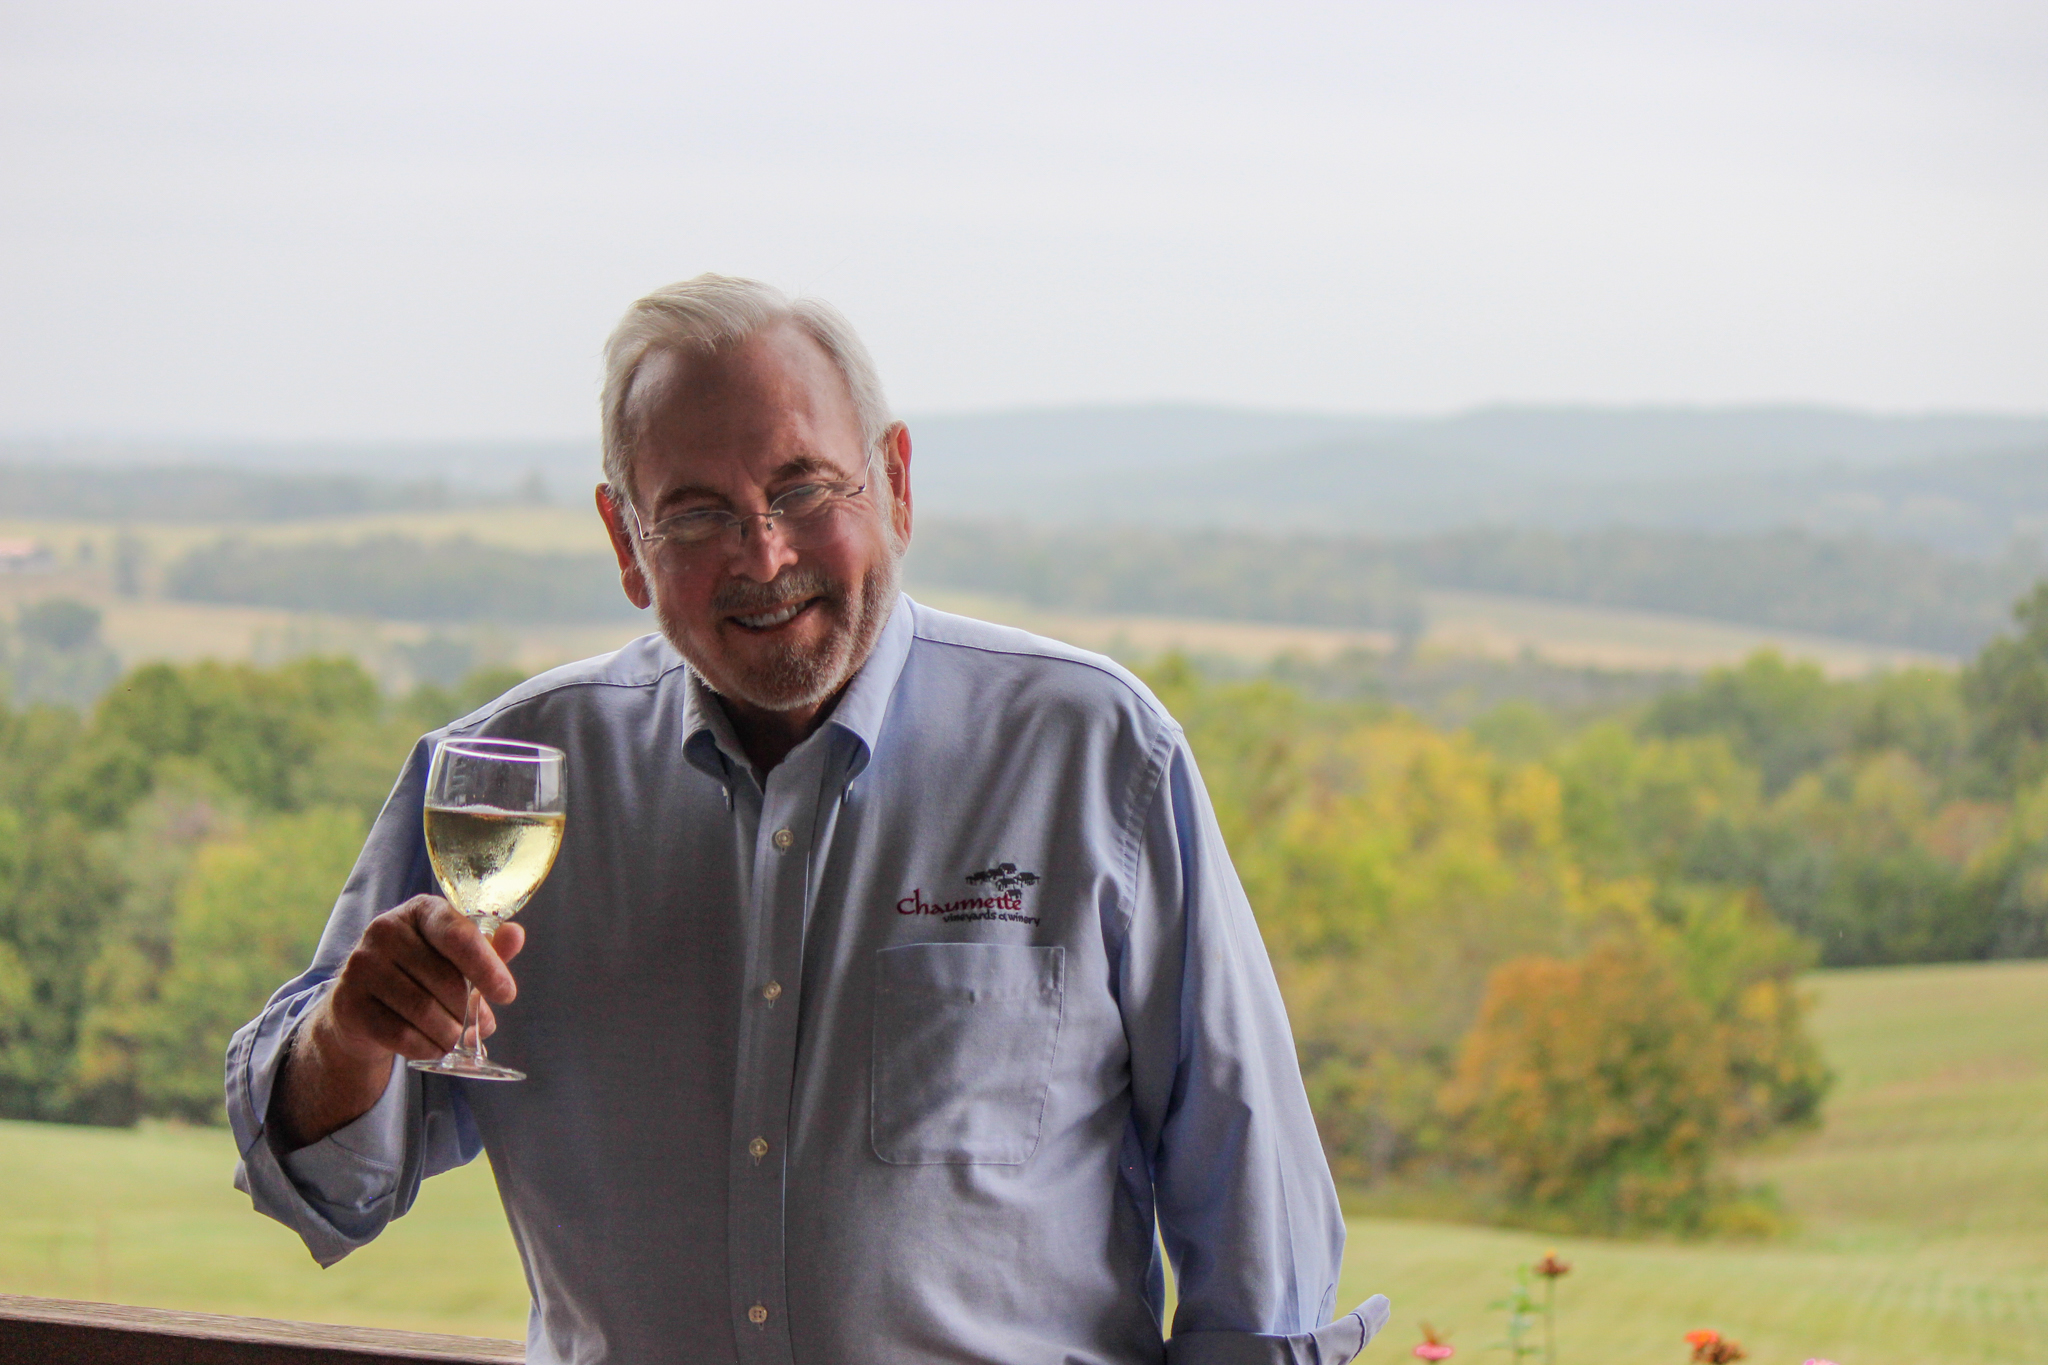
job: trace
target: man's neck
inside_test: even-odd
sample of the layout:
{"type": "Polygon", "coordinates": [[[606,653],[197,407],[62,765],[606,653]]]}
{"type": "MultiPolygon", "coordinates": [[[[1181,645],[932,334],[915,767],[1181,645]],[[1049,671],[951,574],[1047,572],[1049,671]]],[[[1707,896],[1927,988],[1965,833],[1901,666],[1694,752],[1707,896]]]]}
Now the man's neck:
{"type": "Polygon", "coordinates": [[[827,719],[846,689],[842,688],[817,705],[786,711],[767,710],[723,695],[717,697],[732,725],[735,736],[748,759],[763,776],[775,767],[827,719]]]}

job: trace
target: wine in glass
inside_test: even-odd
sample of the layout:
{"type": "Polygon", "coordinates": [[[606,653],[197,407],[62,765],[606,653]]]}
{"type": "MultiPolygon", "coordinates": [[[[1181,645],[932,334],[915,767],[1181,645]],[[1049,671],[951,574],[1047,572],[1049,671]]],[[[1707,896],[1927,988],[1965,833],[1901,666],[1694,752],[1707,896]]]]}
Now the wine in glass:
{"type": "MultiPolygon", "coordinates": [[[[430,863],[448,901],[490,938],[503,921],[515,915],[547,876],[559,850],[565,826],[564,752],[546,745],[499,739],[450,739],[436,747],[428,774],[424,814],[425,834],[430,863]]],[[[478,991],[468,988],[461,1036],[452,1052],[434,1061],[410,1061],[410,1067],[431,1073],[491,1080],[523,1080],[524,1073],[488,1061],[478,1021],[478,991]]]]}

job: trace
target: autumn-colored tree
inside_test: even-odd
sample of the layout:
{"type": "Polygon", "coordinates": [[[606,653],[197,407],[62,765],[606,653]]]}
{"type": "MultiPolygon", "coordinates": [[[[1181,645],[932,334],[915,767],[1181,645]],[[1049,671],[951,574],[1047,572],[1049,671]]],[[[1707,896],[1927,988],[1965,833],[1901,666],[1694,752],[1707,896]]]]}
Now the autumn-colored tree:
{"type": "Polygon", "coordinates": [[[1442,1100],[1464,1151],[1497,1173],[1511,1199],[1582,1226],[1611,1231],[1699,1224],[1712,1206],[1714,1161],[1733,1102],[1733,1082],[1723,1036],[1655,944],[1642,934],[1615,931],[1574,961],[1531,955],[1497,968],[1442,1100]]]}

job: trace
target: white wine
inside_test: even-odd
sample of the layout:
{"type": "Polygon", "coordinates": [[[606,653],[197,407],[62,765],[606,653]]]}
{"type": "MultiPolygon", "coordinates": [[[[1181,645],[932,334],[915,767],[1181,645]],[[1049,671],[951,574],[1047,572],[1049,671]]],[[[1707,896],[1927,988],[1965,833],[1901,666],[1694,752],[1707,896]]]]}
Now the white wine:
{"type": "Polygon", "coordinates": [[[498,923],[515,915],[551,870],[563,836],[565,818],[562,813],[513,812],[487,807],[428,807],[424,811],[426,841],[432,867],[453,907],[490,933],[498,923]]]}

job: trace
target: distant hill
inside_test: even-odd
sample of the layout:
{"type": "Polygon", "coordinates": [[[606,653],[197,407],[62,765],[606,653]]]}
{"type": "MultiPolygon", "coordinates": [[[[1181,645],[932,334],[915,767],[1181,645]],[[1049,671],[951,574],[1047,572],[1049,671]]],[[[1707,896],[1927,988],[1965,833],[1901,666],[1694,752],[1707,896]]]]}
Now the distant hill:
{"type": "MultiPolygon", "coordinates": [[[[97,471],[132,470],[238,472],[284,479],[360,479],[403,486],[430,483],[445,485],[446,495],[462,501],[533,495],[536,490],[557,501],[585,502],[601,474],[597,441],[519,441],[350,443],[226,442],[162,440],[0,439],[0,467],[97,471]]],[[[0,515],[9,509],[0,501],[0,515]]]]}
{"type": "MultiPolygon", "coordinates": [[[[965,518],[1000,514],[1038,523],[1138,522],[1185,527],[1290,528],[1330,533],[1421,534],[1477,524],[1575,528],[1628,524],[1742,532],[1785,526],[1919,541],[1977,554],[2048,529],[2048,419],[1971,416],[1885,417],[1812,409],[1582,411],[1502,408],[1437,419],[1387,420],[1303,442],[1282,444],[1289,427],[1247,432],[1242,413],[1219,422],[1216,440],[1241,435],[1246,443],[1223,454],[1201,454],[1191,442],[1115,452],[1089,443],[1110,433],[1069,414],[1065,445],[1033,455],[1005,445],[1016,419],[963,420],[920,444],[914,482],[925,510],[965,518]]],[[[1175,410],[1178,421],[1198,421],[1192,410],[1175,410]]]]}
{"type": "Polygon", "coordinates": [[[351,515],[394,510],[432,510],[450,505],[451,493],[440,480],[403,483],[354,475],[326,474],[281,474],[222,467],[151,466],[110,468],[63,464],[0,465],[0,516],[39,519],[166,522],[262,522],[351,515]]]}
{"type": "MultiPolygon", "coordinates": [[[[2048,513],[2028,470],[2048,463],[2048,417],[1945,414],[1890,416],[1799,406],[1711,409],[1494,407],[1439,417],[1380,417],[1157,404],[910,417],[919,508],[941,516],[1069,524],[1092,521],[1409,534],[1480,524],[1568,527],[1634,523],[1745,531],[1783,525],[1911,538],[1968,550],[2026,532],[2025,518],[2048,513]]],[[[0,441],[0,465],[89,468],[207,466],[276,475],[367,478],[399,483],[440,480],[455,498],[505,497],[536,486],[556,501],[583,503],[600,472],[596,440],[351,444],[0,441]]]]}

